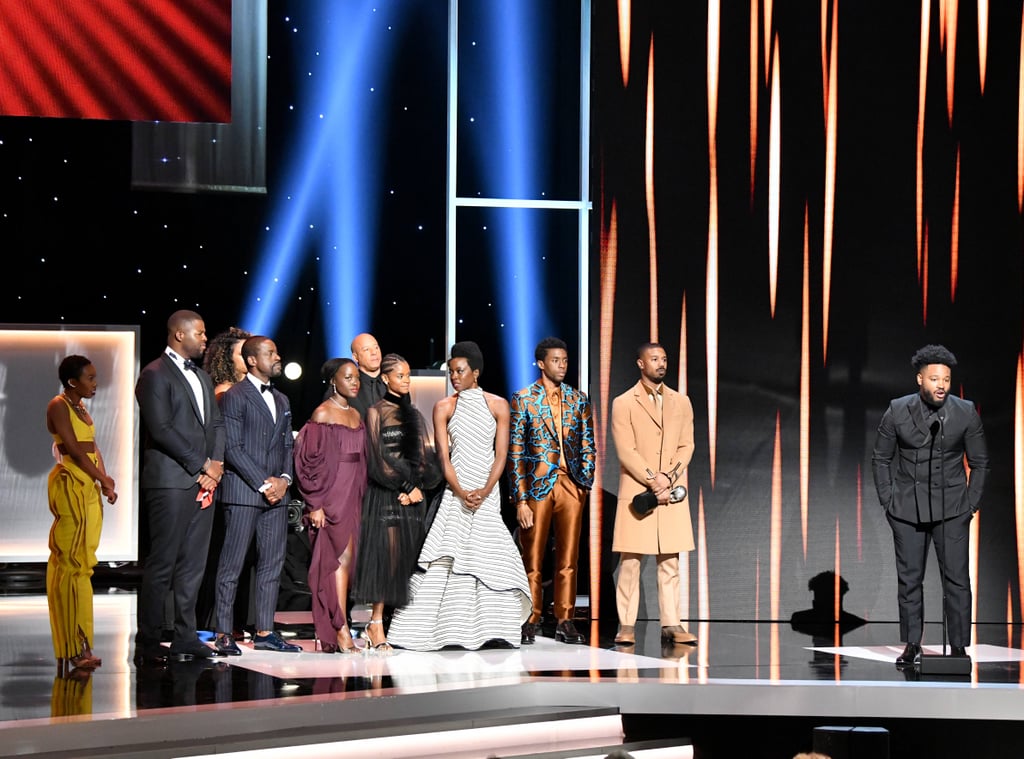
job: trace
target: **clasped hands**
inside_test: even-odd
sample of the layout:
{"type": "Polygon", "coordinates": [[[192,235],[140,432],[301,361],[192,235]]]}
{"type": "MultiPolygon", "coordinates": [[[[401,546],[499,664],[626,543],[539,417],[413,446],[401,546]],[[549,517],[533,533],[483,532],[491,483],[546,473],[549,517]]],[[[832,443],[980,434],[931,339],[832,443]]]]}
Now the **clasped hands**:
{"type": "Polygon", "coordinates": [[[211,493],[215,491],[224,473],[223,462],[208,459],[202,470],[200,472],[197,479],[201,489],[211,493]]]}
{"type": "Polygon", "coordinates": [[[658,505],[662,505],[670,502],[672,484],[668,476],[663,472],[658,472],[653,478],[648,480],[648,485],[657,498],[658,505]]]}
{"type": "Polygon", "coordinates": [[[263,485],[267,488],[261,493],[270,505],[275,505],[283,499],[288,490],[289,484],[285,478],[272,476],[265,479],[263,485]]]}
{"type": "Polygon", "coordinates": [[[401,505],[406,506],[422,502],[424,498],[422,491],[418,487],[407,493],[399,493],[398,500],[401,505]]]}
{"type": "Polygon", "coordinates": [[[477,488],[469,491],[465,491],[459,496],[465,507],[471,511],[475,511],[479,509],[490,492],[481,488],[477,488]]]}

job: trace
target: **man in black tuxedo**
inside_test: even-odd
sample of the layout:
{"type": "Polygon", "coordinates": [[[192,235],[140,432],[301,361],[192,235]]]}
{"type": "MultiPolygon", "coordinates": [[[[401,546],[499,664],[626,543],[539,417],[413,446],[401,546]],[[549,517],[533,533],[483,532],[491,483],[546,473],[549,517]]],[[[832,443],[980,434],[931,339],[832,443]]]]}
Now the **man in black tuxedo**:
{"type": "Polygon", "coordinates": [[[239,655],[241,651],[231,634],[234,629],[233,610],[240,572],[254,535],[257,550],[254,648],[264,650],[299,652],[301,647],[285,642],[274,629],[274,615],[277,605],[281,572],[285,558],[288,529],[286,504],[293,471],[293,444],[292,417],[288,398],[270,383],[282,374],[282,362],[275,343],[266,336],[254,336],[245,340],[240,351],[248,370],[247,377],[229,388],[221,398],[226,440],[225,455],[226,471],[219,494],[225,521],[225,535],[217,573],[216,596],[216,649],[224,655],[239,655]]]}
{"type": "Polygon", "coordinates": [[[148,518],[150,542],[137,603],[136,663],[166,660],[167,650],[160,644],[167,593],[173,592],[174,632],[169,653],[177,659],[207,658],[217,653],[197,639],[195,607],[205,567],[213,519],[212,498],[223,474],[224,430],[211,379],[197,364],[206,349],[207,337],[203,318],[193,311],[181,310],[171,315],[167,327],[167,346],[163,354],[141,370],[135,392],[146,433],[140,483],[142,502],[148,518]]]}
{"type": "Polygon", "coordinates": [[[957,365],[954,355],[942,345],[927,345],[914,354],[912,362],[920,392],[892,400],[880,423],[872,457],[872,467],[877,493],[893,532],[897,573],[901,639],[907,644],[895,663],[900,667],[910,665],[920,658],[923,626],[923,585],[928,546],[933,540],[944,583],[949,641],[953,655],[963,655],[971,637],[972,595],[970,585],[968,548],[970,523],[981,502],[989,461],[982,423],[973,403],[950,394],[951,369],[957,365]],[[965,453],[970,470],[969,478],[964,466],[965,453]]]}

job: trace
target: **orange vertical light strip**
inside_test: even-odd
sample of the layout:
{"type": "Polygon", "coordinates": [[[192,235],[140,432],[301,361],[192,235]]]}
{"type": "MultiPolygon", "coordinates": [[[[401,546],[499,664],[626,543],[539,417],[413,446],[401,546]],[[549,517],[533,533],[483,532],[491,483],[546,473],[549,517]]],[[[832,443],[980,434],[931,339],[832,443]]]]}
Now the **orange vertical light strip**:
{"type": "Polygon", "coordinates": [[[943,21],[945,29],[946,79],[946,94],[948,118],[950,126],[952,125],[954,105],[955,61],[957,38],[958,0],[946,0],[946,9],[943,21]]]}
{"type": "Polygon", "coordinates": [[[775,314],[777,283],[780,211],[781,138],[781,102],[778,45],[778,40],[776,36],[773,46],[770,105],[769,160],[769,183],[768,238],[770,311],[773,319],[775,314]]]}
{"type": "Polygon", "coordinates": [[[774,681],[781,680],[779,627],[781,574],[782,538],[782,477],[780,412],[777,410],[772,468],[770,544],[770,570],[769,583],[771,627],[769,650],[769,678],[774,681]]]}
{"type": "Polygon", "coordinates": [[[952,214],[950,264],[950,301],[955,302],[958,283],[959,253],[960,193],[960,150],[958,144],[956,152],[955,185],[952,214]]]}
{"type": "Polygon", "coordinates": [[[979,77],[980,93],[984,95],[986,79],[987,58],[989,15],[989,5],[988,0],[977,0],[978,47],[979,63],[979,77]]]}
{"type": "MultiPolygon", "coordinates": [[[[1017,380],[1015,391],[1013,434],[1014,439],[1013,456],[1014,484],[1014,505],[1017,554],[1018,589],[1020,594],[1020,606],[1022,618],[1024,616],[1024,352],[1018,355],[1017,380]]],[[[1022,647],[1024,647],[1024,630],[1022,630],[1022,647]]]]}
{"type": "Polygon", "coordinates": [[[945,45],[946,26],[945,21],[947,17],[947,4],[948,0],[939,0],[939,17],[940,21],[939,25],[940,39],[940,47],[944,47],[945,45]]]}
{"type": "Polygon", "coordinates": [[[820,31],[822,83],[824,119],[827,121],[827,111],[829,80],[829,39],[828,35],[830,27],[828,21],[829,0],[821,0],[820,11],[820,31]]]}
{"type": "Polygon", "coordinates": [[[718,245],[717,214],[717,195],[714,171],[712,172],[710,197],[706,292],[706,344],[709,463],[711,488],[715,485],[716,467],[718,393],[718,245]]]}
{"type": "Polygon", "coordinates": [[[779,623],[773,622],[770,626],[769,661],[769,681],[777,682],[781,680],[781,667],[779,623]]]}
{"type": "Polygon", "coordinates": [[[618,0],[617,9],[618,13],[619,45],[620,63],[623,86],[627,87],[629,82],[630,64],[631,20],[631,0],[618,0]]]}
{"type": "Polygon", "coordinates": [[[1013,634],[1013,607],[1012,586],[1011,582],[1007,582],[1006,611],[1006,619],[1007,647],[1011,647],[1014,645],[1013,634]]]}
{"type": "Polygon", "coordinates": [[[764,53],[765,84],[767,85],[769,81],[770,71],[770,63],[769,59],[771,51],[771,36],[773,9],[773,4],[772,0],[764,0],[763,6],[764,10],[762,18],[763,27],[764,53]]]}
{"type": "Polygon", "coordinates": [[[750,203],[753,204],[756,175],[756,161],[758,137],[758,106],[759,96],[758,63],[759,59],[758,40],[758,0],[752,0],[750,4],[750,49],[749,53],[750,67],[749,77],[750,119],[749,139],[750,143],[750,203]]]}
{"type": "Polygon", "coordinates": [[[719,23],[719,9],[717,0],[709,0],[708,13],[708,59],[707,64],[708,102],[709,200],[708,243],[706,281],[706,336],[710,485],[714,488],[716,472],[718,391],[718,296],[719,289],[718,251],[717,139],[717,130],[719,23]]]}
{"type": "Polygon", "coordinates": [[[927,324],[928,298],[929,258],[929,230],[927,220],[924,226],[923,247],[922,251],[921,270],[922,304],[922,323],[927,324]]]}
{"type": "Polygon", "coordinates": [[[1019,68],[1018,77],[1018,122],[1017,127],[1018,149],[1017,160],[1018,182],[1018,211],[1024,210],[1024,15],[1022,15],[1022,21],[1020,45],[1018,63],[1019,68]]]}
{"type": "MultiPolygon", "coordinates": [[[[616,291],[617,259],[617,203],[612,199],[608,227],[602,231],[603,237],[600,248],[600,282],[601,316],[599,338],[600,343],[598,380],[599,392],[599,413],[596,421],[597,437],[602,441],[606,440],[610,387],[610,378],[614,324],[614,307],[616,291]]],[[[600,526],[604,521],[599,518],[603,511],[603,488],[601,484],[601,474],[604,470],[606,447],[602,445],[597,448],[599,455],[599,464],[595,469],[595,480],[591,499],[590,554],[590,572],[591,614],[593,618],[600,618],[601,551],[602,545],[600,526]]]]}
{"type": "Polygon", "coordinates": [[[655,216],[654,167],[654,42],[652,34],[649,47],[647,87],[645,150],[645,173],[646,205],[649,241],[650,295],[649,309],[650,319],[649,333],[651,341],[658,341],[658,276],[655,216]]]}
{"type": "Polygon", "coordinates": [[[707,39],[707,77],[709,136],[709,146],[717,153],[717,119],[719,83],[720,39],[720,11],[719,0],[709,0],[708,4],[707,39]]]}
{"type": "Polygon", "coordinates": [[[832,18],[832,37],[829,70],[829,84],[827,106],[825,180],[823,263],[822,285],[823,289],[822,314],[822,331],[823,347],[822,360],[823,366],[827,361],[830,314],[830,298],[834,219],[838,121],[837,116],[838,88],[837,84],[838,68],[838,14],[835,8],[832,18]]]}
{"type": "MultiPolygon", "coordinates": [[[[917,269],[919,280],[922,272],[923,206],[923,153],[927,74],[928,66],[928,55],[930,20],[930,0],[922,0],[920,50],[919,73],[919,93],[916,154],[916,241],[917,269]]],[[[1024,51],[1024,37],[1022,37],[1022,51],[1024,51]]]]}
{"type": "Polygon", "coordinates": [[[698,532],[697,536],[698,562],[697,582],[698,600],[698,611],[699,619],[705,621],[710,619],[710,609],[708,575],[707,527],[706,521],[703,489],[698,492],[698,532]]]}
{"type": "Polygon", "coordinates": [[[799,481],[800,493],[800,505],[803,560],[807,560],[810,452],[810,288],[809,211],[805,200],[802,294],[800,381],[799,481]]]}

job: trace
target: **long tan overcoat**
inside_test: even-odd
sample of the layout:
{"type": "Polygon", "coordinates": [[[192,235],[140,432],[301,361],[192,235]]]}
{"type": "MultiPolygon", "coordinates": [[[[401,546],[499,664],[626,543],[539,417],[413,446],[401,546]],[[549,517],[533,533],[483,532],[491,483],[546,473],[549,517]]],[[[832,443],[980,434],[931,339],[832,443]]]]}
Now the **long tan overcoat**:
{"type": "Polygon", "coordinates": [[[661,505],[640,519],[630,507],[633,497],[647,489],[647,468],[654,472],[669,472],[679,461],[681,473],[688,466],[694,449],[693,412],[690,400],[684,395],[667,387],[663,387],[661,412],[640,381],[636,385],[614,399],[612,406],[612,437],[620,464],[620,475],[612,551],[616,552],[646,554],[662,554],[693,550],[694,542],[688,498],[678,503],[661,505]]]}

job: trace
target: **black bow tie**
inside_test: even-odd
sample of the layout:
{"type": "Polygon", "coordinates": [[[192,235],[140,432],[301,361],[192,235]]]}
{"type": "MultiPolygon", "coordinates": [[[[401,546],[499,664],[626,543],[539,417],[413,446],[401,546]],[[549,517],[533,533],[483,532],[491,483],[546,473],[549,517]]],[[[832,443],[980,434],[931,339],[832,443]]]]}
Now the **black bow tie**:
{"type": "Polygon", "coordinates": [[[191,359],[184,359],[183,365],[185,370],[190,370],[194,371],[198,369],[198,365],[191,359]]]}
{"type": "Polygon", "coordinates": [[[260,387],[261,392],[267,392],[271,390],[272,386],[269,384],[261,384],[260,387]]]}

